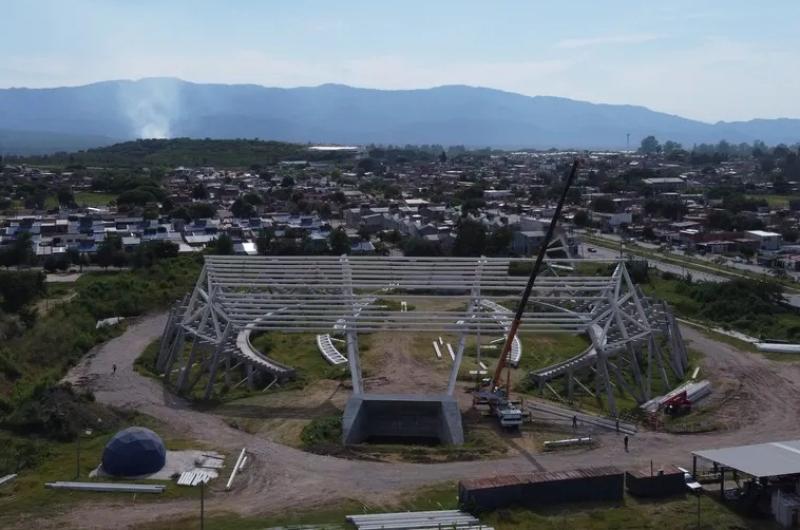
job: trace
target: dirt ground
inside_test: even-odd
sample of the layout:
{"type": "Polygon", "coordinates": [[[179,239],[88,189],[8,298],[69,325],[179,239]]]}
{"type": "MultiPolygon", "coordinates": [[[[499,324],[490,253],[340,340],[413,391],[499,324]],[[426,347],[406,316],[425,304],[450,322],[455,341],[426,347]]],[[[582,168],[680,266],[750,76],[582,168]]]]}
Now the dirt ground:
{"type": "MultiPolygon", "coordinates": [[[[541,470],[573,469],[612,462],[623,468],[646,467],[652,459],[656,465],[670,463],[689,466],[692,450],[760,442],[799,438],[800,363],[775,362],[716,341],[689,327],[681,328],[691,347],[703,353],[702,374],[726,383],[726,397],[717,404],[715,414],[729,419],[727,430],[685,436],[644,430],[631,440],[629,453],[624,451],[621,437],[612,433],[598,436],[598,445],[594,449],[536,454],[537,440],[511,440],[522,449],[512,456],[496,460],[429,464],[392,464],[350,460],[309,454],[230,426],[221,416],[194,411],[184,401],[165,391],[158,381],[141,376],[132,370],[132,363],[147,344],[159,336],[165,324],[166,314],[151,315],[131,324],[124,334],[96,349],[68,374],[67,379],[91,388],[99,402],[148,414],[171,426],[177,435],[198,440],[229,455],[246,446],[254,463],[237,479],[232,493],[217,491],[207,500],[206,509],[252,515],[279,512],[288,508],[309,508],[345,499],[358,499],[364,502],[385,501],[424,485],[468,477],[541,470]],[[117,373],[112,375],[112,364],[118,365],[117,373]]],[[[113,509],[116,528],[130,528],[139,523],[178,516],[196,509],[194,501],[172,501],[149,504],[146,509],[123,502],[102,502],[71,506],[65,511],[40,520],[19,522],[18,528],[106,528],[107,514],[113,509]]],[[[386,373],[402,373],[424,387],[435,384],[424,368],[384,350],[382,364],[386,373]]]]}

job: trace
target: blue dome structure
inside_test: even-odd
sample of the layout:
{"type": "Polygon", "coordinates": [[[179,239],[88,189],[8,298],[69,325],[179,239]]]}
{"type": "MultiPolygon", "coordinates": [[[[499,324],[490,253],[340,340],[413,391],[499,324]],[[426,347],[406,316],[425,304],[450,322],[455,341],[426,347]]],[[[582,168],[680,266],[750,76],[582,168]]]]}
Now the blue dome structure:
{"type": "Polygon", "coordinates": [[[157,434],[149,429],[141,427],[130,427],[119,432],[110,440],[103,451],[102,460],[102,467],[105,472],[114,476],[136,476],[154,473],[160,470],[165,465],[166,450],[163,442],[157,434]]]}

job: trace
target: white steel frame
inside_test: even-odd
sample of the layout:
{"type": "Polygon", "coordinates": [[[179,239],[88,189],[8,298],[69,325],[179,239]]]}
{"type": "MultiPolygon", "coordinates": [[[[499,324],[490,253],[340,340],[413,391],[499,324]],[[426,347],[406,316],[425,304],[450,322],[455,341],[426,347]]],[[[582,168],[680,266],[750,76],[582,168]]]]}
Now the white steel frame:
{"type": "MultiPolygon", "coordinates": [[[[509,308],[517,304],[528,275],[511,276],[508,272],[512,263],[532,263],[528,258],[466,258],[311,256],[208,256],[190,298],[173,310],[163,336],[157,366],[169,380],[175,363],[181,356],[187,335],[193,339],[185,366],[178,368],[177,389],[182,392],[194,386],[202,373],[210,373],[205,395],[210,397],[218,369],[224,365],[226,379],[232,369],[242,366],[248,376],[239,383],[252,384],[254,371],[269,372],[276,380],[292,376],[292,368],[265,357],[250,346],[249,335],[254,331],[345,333],[354,394],[363,392],[357,333],[384,331],[457,333],[460,337],[448,384],[448,393],[453,394],[467,335],[497,327],[497,311],[487,310],[482,300],[504,301],[509,308]],[[461,316],[451,311],[393,311],[375,302],[379,299],[403,301],[432,297],[466,301],[466,310],[461,316]],[[212,349],[205,357],[196,351],[199,343],[212,349]]],[[[638,399],[647,400],[650,393],[650,369],[643,379],[637,346],[647,342],[648,360],[654,355],[653,335],[671,315],[661,306],[660,313],[638,292],[622,262],[595,260],[589,262],[615,265],[611,276],[577,275],[574,265],[590,261],[567,258],[547,260],[549,274],[538,278],[519,330],[523,332],[588,333],[592,340],[593,357],[584,352],[585,360],[552,376],[568,375],[571,399],[575,368],[591,367],[596,374],[596,392],[606,391],[611,405],[615,410],[609,375],[614,373],[618,384],[638,399]],[[620,372],[622,363],[632,372],[637,386],[632,389],[620,372]],[[616,364],[608,358],[616,355],[616,364]]],[[[681,340],[669,364],[682,377],[686,362],[681,340]]],[[[534,373],[533,377],[544,389],[550,376],[534,373]]],[[[656,360],[666,379],[660,353],[656,360]]]]}

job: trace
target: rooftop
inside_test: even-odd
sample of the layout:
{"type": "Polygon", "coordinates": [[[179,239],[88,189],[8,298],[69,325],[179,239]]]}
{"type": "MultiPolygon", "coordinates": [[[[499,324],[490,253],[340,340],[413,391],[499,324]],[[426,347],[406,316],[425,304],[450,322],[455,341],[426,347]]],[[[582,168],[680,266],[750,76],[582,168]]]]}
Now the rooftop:
{"type": "Polygon", "coordinates": [[[715,449],[696,451],[692,454],[730,469],[734,469],[758,478],[800,474],[800,439],[791,441],[775,442],[715,449]]]}

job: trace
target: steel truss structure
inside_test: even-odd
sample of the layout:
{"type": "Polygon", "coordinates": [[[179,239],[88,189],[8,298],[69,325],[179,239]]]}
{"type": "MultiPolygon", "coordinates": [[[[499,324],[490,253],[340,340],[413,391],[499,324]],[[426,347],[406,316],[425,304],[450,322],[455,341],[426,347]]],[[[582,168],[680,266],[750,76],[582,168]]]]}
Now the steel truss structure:
{"type": "MultiPolygon", "coordinates": [[[[156,367],[179,392],[189,391],[206,376],[205,397],[210,397],[221,372],[228,384],[254,384],[265,376],[272,382],[293,376],[293,368],[272,359],[253,348],[249,335],[262,331],[340,333],[344,335],[354,394],[363,393],[357,334],[384,331],[454,333],[460,336],[446,392],[452,395],[468,336],[497,329],[505,306],[516,303],[527,279],[525,268],[531,264],[528,258],[446,258],[315,256],[208,256],[192,294],[172,309],[160,346],[156,367]],[[432,310],[395,311],[387,303],[436,298],[465,301],[463,312],[432,310]],[[244,377],[237,382],[230,379],[238,372],[244,377]]],[[[665,305],[648,302],[635,287],[623,263],[565,258],[548,260],[549,275],[539,277],[524,316],[521,332],[587,333],[593,346],[571,360],[530,374],[542,389],[551,388],[550,379],[567,376],[570,398],[575,384],[591,392],[579,379],[579,371],[590,370],[595,373],[595,392],[605,392],[614,411],[612,386],[616,385],[643,402],[650,398],[652,369],[655,365],[668,382],[667,365],[681,378],[686,368],[686,353],[675,322],[665,305]],[[578,273],[581,263],[605,263],[610,273],[603,276],[578,273]],[[659,335],[667,335],[670,353],[665,360],[660,350],[659,335]]]]}

